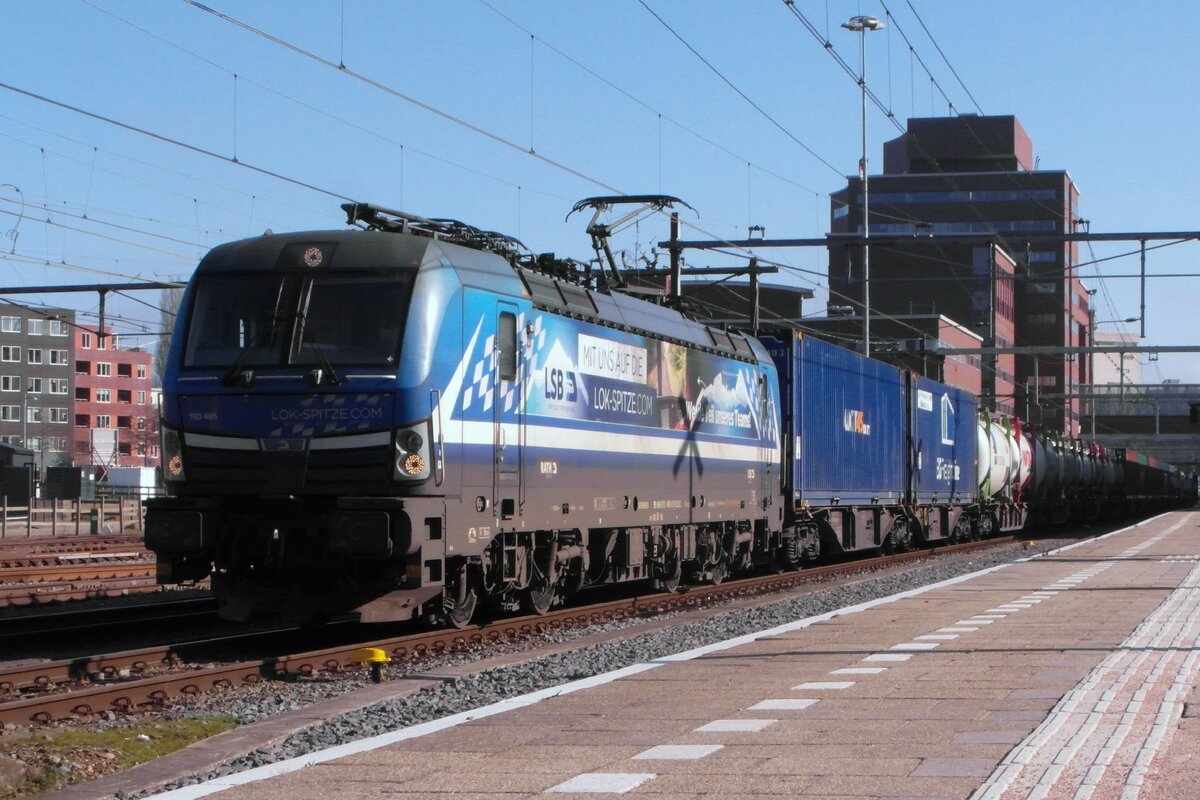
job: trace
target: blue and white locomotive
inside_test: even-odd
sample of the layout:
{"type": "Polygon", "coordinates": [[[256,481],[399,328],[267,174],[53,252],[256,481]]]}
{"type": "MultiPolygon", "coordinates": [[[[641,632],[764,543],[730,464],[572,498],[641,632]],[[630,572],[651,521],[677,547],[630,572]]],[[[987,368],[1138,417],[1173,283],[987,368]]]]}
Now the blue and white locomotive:
{"type": "Polygon", "coordinates": [[[146,546],[157,554],[160,584],[210,579],[224,617],[241,620],[259,612],[303,621],[356,611],[364,621],[420,619],[465,626],[480,603],[538,613],[590,586],[640,580],[670,589],[683,580],[717,581],[760,564],[789,569],[824,552],[888,549],[1021,527],[1028,505],[976,479],[976,400],[969,394],[788,330],[757,337],[704,324],[666,306],[607,288],[604,281],[578,281],[561,261],[524,255],[516,241],[448,220],[427,220],[365,204],[348,204],[348,220],[367,229],[268,235],[218,246],[201,261],[183,298],[164,377],[161,423],[163,471],[169,496],[147,501],[146,546]]]}
{"type": "Polygon", "coordinates": [[[158,554],[160,583],[210,578],[225,617],[244,618],[258,609],[304,618],[357,609],[366,620],[430,617],[465,624],[480,599],[539,612],[588,585],[646,579],[674,587],[684,573],[715,580],[765,554],[780,525],[778,387],[775,366],[757,340],[701,325],[674,311],[620,293],[597,291],[523,267],[510,240],[450,222],[421,220],[370,206],[349,205],[350,222],[366,221],[371,230],[268,235],[217,247],[200,262],[183,300],[162,391],[163,470],[170,496],[147,503],[146,544],[158,554]]]}

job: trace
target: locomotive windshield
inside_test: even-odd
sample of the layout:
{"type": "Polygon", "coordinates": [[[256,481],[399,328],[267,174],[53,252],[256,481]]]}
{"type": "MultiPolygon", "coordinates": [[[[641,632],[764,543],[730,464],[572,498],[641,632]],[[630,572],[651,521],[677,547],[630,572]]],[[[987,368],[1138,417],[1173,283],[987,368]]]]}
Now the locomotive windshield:
{"type": "Polygon", "coordinates": [[[340,366],[395,367],[415,273],[408,271],[341,270],[319,274],[267,272],[209,275],[197,279],[184,353],[184,367],[207,368],[296,366],[340,366]]]}

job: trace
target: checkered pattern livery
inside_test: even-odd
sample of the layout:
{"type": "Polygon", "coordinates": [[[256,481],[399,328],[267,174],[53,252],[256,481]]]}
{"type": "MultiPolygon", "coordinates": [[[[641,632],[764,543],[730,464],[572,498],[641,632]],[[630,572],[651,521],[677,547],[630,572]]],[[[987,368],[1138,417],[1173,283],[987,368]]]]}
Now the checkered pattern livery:
{"type": "MultiPolygon", "coordinates": [[[[470,385],[464,390],[462,411],[469,411],[476,402],[482,412],[490,411],[495,401],[496,382],[495,374],[498,358],[494,333],[485,339],[475,361],[468,370],[470,385]]],[[[523,383],[526,371],[526,364],[530,365],[530,371],[536,373],[541,353],[545,343],[546,333],[543,327],[542,315],[533,318],[533,331],[526,358],[518,359],[518,380],[503,382],[500,401],[504,412],[514,411],[517,400],[517,387],[523,383]]],[[[525,313],[518,314],[516,327],[519,341],[523,341],[526,322],[525,313]]]]}

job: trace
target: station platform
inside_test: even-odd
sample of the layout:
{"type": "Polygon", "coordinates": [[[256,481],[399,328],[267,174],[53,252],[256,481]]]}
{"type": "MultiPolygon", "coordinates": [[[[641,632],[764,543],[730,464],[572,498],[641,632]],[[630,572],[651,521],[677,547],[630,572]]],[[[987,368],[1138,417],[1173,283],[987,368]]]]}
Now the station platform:
{"type": "Polygon", "coordinates": [[[574,683],[459,715],[161,795],[174,798],[214,795],[224,800],[270,800],[288,798],[546,798],[567,796],[689,798],[987,798],[1200,797],[1200,729],[1183,712],[1200,707],[1195,689],[1200,661],[1200,511],[1167,513],[1132,527],[1048,554],[574,683]]]}

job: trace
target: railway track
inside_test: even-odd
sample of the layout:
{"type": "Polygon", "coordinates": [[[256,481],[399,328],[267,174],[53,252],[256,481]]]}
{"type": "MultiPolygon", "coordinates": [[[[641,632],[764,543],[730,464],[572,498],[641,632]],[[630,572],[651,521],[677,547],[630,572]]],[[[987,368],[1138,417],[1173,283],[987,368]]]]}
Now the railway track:
{"type": "Polygon", "coordinates": [[[53,555],[88,551],[99,552],[117,549],[142,548],[142,533],[130,534],[121,534],[72,536],[68,535],[30,537],[19,537],[12,535],[4,539],[0,539],[0,566],[5,565],[11,557],[19,558],[31,555],[53,555]]]}
{"type": "Polygon", "coordinates": [[[0,541],[0,607],[38,605],[60,601],[119,596],[135,592],[157,591],[155,557],[142,547],[140,535],[124,534],[113,536],[49,537],[0,541]]]}
{"type": "Polygon", "coordinates": [[[1012,543],[1013,537],[845,562],[786,573],[752,577],[713,586],[696,586],[682,592],[629,597],[573,608],[558,609],[544,615],[509,618],[461,629],[424,631],[376,640],[356,640],[326,648],[210,666],[186,664],[180,653],[204,645],[233,644],[238,637],[262,637],[264,630],[218,639],[63,660],[14,665],[0,671],[0,723],[38,723],[111,711],[123,714],[166,707],[175,697],[265,681],[341,673],[362,668],[352,656],[365,645],[381,649],[396,663],[482,647],[492,643],[517,640],[549,631],[590,626],[618,619],[642,617],[795,588],[817,580],[863,571],[890,568],[942,554],[963,553],[1012,543]]]}

